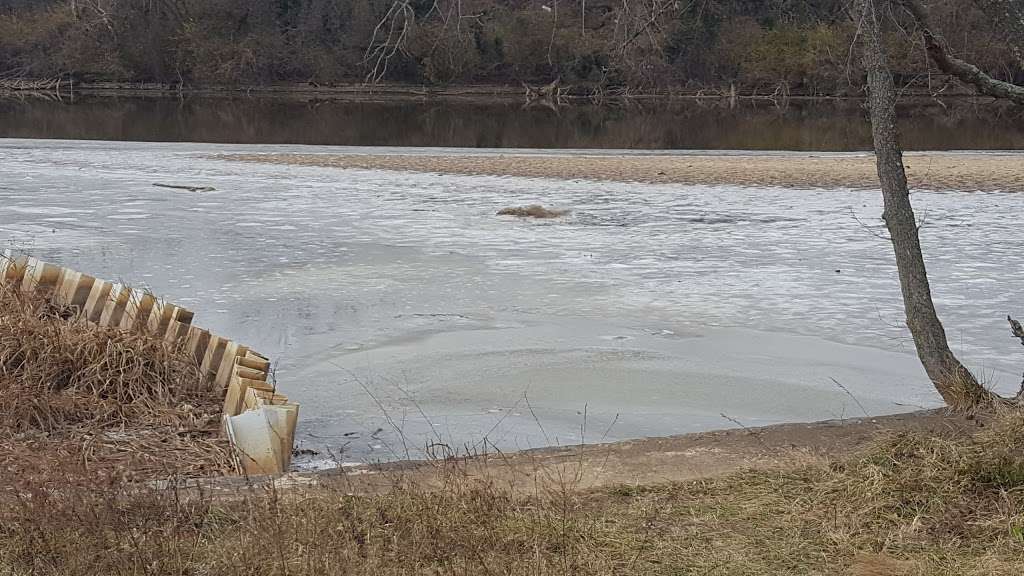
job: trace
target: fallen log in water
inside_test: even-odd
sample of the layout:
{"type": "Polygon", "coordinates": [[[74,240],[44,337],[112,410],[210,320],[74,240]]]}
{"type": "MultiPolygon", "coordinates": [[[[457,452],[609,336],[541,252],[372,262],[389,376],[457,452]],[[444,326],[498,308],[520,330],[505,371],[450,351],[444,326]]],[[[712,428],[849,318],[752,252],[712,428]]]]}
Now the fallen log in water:
{"type": "Polygon", "coordinates": [[[186,190],[192,192],[209,192],[216,191],[216,189],[212,187],[200,186],[174,185],[170,184],[156,183],[151,184],[156,187],[186,190]]]}

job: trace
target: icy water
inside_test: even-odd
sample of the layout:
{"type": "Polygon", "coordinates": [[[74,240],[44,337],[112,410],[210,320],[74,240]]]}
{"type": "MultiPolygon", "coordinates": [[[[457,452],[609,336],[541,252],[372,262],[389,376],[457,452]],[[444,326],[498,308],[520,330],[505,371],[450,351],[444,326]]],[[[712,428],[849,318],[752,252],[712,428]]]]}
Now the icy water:
{"type": "MultiPolygon", "coordinates": [[[[0,100],[0,137],[145,141],[390,146],[437,146],[487,148],[545,148],[858,151],[871,149],[871,135],[861,100],[795,100],[782,109],[765,102],[745,102],[733,110],[720,101],[635,102],[627,107],[575,105],[555,111],[541,107],[523,108],[521,102],[468,102],[463,100],[335,101],[288,98],[146,98],[80,97],[73,101],[0,100]]],[[[901,109],[903,144],[909,150],[1024,149],[1024,117],[1019,110],[955,99],[943,103],[931,99],[901,109]]]]}
{"type": "MultiPolygon", "coordinates": [[[[938,404],[905,332],[890,245],[878,235],[881,198],[869,191],[650,185],[422,174],[245,164],[209,157],[221,152],[384,152],[388,149],[22,140],[0,140],[0,243],[106,278],[142,285],[196,311],[198,324],[246,343],[277,360],[277,380],[301,404],[299,443],[327,460],[362,461],[424,456],[424,449],[501,450],[674,434],[716,428],[890,413],[938,404]],[[573,209],[570,216],[556,221],[525,221],[494,215],[502,207],[536,202],[573,209]],[[212,187],[216,191],[199,193],[156,187],[153,182],[212,187]]],[[[966,361],[1004,391],[1016,390],[1023,356],[1007,332],[1006,313],[1022,314],[1020,228],[1024,194],[932,192],[915,194],[936,300],[954,346],[966,361]]]]}

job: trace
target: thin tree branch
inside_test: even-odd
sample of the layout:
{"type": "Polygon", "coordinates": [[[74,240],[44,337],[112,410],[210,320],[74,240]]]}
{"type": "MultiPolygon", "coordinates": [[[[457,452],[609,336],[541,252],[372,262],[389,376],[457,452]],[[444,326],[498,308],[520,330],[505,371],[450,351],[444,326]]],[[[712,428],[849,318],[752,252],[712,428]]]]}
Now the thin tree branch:
{"type": "Polygon", "coordinates": [[[995,79],[974,65],[950,55],[943,42],[932,27],[927,11],[919,0],[900,0],[921,27],[927,53],[940,70],[957,78],[963,82],[975,86],[981,93],[998,98],[1010,100],[1020,105],[1024,105],[1024,87],[995,79]]]}

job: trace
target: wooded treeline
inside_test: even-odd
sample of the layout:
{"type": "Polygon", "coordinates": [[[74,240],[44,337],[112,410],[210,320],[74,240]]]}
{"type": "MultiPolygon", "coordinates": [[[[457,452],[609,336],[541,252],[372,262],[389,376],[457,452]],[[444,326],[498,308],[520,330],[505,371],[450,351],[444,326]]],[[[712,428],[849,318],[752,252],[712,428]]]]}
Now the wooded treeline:
{"type": "MultiPolygon", "coordinates": [[[[634,90],[736,86],[741,90],[766,92],[784,84],[792,93],[835,94],[860,90],[864,71],[851,49],[856,31],[845,0],[0,0],[0,75],[40,78],[70,76],[79,80],[153,82],[193,86],[292,83],[330,84],[360,82],[370,78],[421,84],[546,82],[561,76],[563,83],[583,87],[627,87],[634,90]]],[[[1024,82],[1024,67],[973,2],[931,0],[932,19],[953,52],[1003,80],[1024,82]]],[[[926,50],[913,26],[892,28],[888,49],[897,82],[942,90],[943,80],[931,74],[926,50]]]]}

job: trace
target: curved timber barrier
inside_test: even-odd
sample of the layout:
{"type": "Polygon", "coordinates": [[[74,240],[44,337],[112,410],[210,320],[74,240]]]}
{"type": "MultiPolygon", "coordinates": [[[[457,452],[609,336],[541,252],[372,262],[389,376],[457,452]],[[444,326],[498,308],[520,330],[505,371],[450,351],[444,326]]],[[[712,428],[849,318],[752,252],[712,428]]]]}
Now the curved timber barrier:
{"type": "Polygon", "coordinates": [[[181,343],[199,365],[205,384],[222,390],[224,398],[223,429],[232,446],[237,470],[248,475],[281,473],[289,468],[299,407],[276,389],[270,378],[270,360],[247,347],[212,333],[193,324],[194,313],[185,308],[160,300],[150,293],[100,279],[27,256],[15,255],[6,250],[0,257],[0,282],[26,292],[47,292],[54,304],[76,310],[78,316],[100,326],[144,331],[163,338],[170,343],[181,343]]]}

